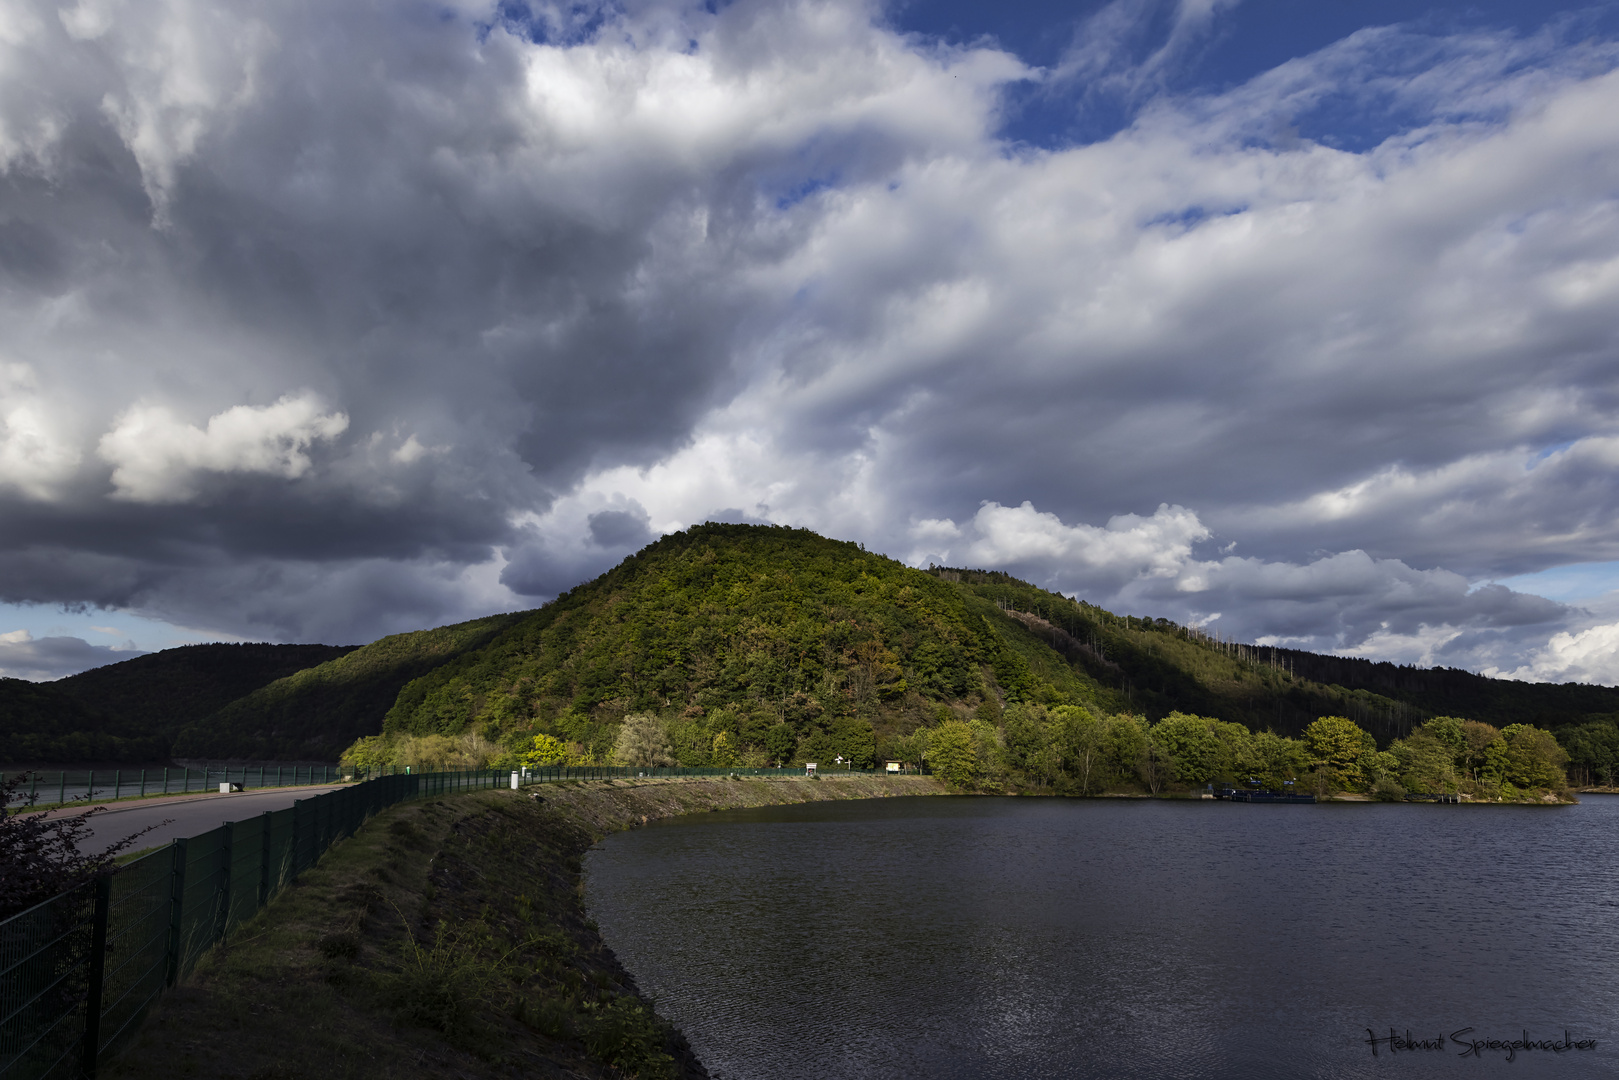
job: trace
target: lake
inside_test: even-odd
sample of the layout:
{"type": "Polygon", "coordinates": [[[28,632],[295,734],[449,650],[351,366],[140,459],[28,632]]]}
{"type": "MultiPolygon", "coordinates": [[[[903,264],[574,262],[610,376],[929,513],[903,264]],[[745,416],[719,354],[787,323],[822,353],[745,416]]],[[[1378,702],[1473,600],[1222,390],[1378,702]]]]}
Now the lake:
{"type": "Polygon", "coordinates": [[[717,1077],[734,1080],[778,1078],[1301,1077],[1618,1077],[1619,796],[1589,796],[1576,807],[1331,804],[1291,806],[1189,801],[926,797],[809,804],[682,817],[608,838],[586,857],[587,904],[611,948],[717,1077]],[[1470,1043],[1525,1038],[1543,1045],[1514,1054],[1470,1043]],[[1554,1050],[1565,1035],[1595,1048],[1554,1050]]]}

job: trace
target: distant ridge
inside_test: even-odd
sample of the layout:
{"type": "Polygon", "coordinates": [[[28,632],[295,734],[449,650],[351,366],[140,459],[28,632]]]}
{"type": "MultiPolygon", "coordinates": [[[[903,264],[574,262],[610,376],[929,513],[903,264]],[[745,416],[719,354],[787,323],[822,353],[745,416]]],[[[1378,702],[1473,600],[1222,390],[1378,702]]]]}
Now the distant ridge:
{"type": "Polygon", "coordinates": [[[172,743],[181,729],[268,682],[352,651],[356,646],[249,644],[213,644],[186,645],[89,670],[49,684],[0,679],[0,762],[162,761],[171,757],[172,743]]]}
{"type": "Polygon", "coordinates": [[[517,617],[497,615],[446,627],[386,637],[363,647],[344,650],[341,656],[260,685],[206,717],[195,718],[180,734],[173,749],[176,756],[232,759],[336,759],[341,750],[362,735],[375,733],[404,684],[487,642],[517,617]]]}

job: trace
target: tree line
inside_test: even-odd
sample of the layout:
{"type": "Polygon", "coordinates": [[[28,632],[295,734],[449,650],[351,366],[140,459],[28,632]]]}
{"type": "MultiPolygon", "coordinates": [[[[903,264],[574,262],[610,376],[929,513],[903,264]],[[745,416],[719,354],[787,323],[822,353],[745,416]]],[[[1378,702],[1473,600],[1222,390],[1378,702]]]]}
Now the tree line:
{"type": "Polygon", "coordinates": [[[798,767],[810,761],[868,769],[888,760],[925,768],[968,791],[1044,790],[1072,795],[1138,792],[1154,795],[1225,785],[1329,794],[1362,793],[1384,799],[1445,794],[1492,801],[1517,801],[1567,795],[1569,755],[1549,732],[1523,723],[1503,728],[1455,717],[1434,717],[1382,751],[1370,733],[1347,717],[1319,717],[1296,739],[1194,714],[1174,713],[1155,722],[1131,713],[1107,714],[1072,705],[1014,704],[1004,708],[985,700],[969,715],[941,706],[933,722],[878,742],[871,730],[852,730],[824,743],[798,739],[784,722],[747,734],[725,713],[713,718],[630,714],[613,729],[610,745],[598,750],[545,732],[509,749],[471,735],[361,739],[344,758],[357,767],[407,764],[418,768],[589,765],[728,767],[798,767]]]}

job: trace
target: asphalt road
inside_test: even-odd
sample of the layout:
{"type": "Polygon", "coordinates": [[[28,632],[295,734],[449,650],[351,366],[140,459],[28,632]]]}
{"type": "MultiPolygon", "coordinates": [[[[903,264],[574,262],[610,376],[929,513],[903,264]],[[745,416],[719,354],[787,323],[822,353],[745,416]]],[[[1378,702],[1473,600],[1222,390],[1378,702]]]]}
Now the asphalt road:
{"type": "MultiPolygon", "coordinates": [[[[227,794],[206,794],[108,804],[107,809],[91,818],[92,828],[80,846],[82,851],[95,852],[150,825],[156,827],[139,838],[131,850],[141,850],[166,844],[175,838],[195,836],[213,829],[228,821],[244,820],[263,813],[291,806],[295,800],[309,798],[333,790],[336,786],[302,786],[227,794]]],[[[68,814],[81,813],[83,808],[73,808],[68,814]]]]}

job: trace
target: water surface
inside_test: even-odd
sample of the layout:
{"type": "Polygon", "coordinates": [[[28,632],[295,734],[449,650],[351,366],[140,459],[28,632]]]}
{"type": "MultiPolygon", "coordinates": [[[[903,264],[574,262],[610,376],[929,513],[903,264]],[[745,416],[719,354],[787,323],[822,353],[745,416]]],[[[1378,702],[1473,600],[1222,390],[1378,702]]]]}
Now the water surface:
{"type": "Polygon", "coordinates": [[[1174,801],[916,797],[731,811],[686,817],[610,837],[587,856],[587,901],[609,944],[717,1076],[732,1080],[779,1078],[1286,1077],[1618,1076],[1619,799],[1588,795],[1580,806],[1554,808],[1343,804],[1280,806],[1174,801]],[[1597,1039],[1596,1050],[1464,1056],[1449,1035],[1467,1027],[1466,1039],[1597,1039]],[[1391,1028],[1420,1040],[1446,1036],[1441,1049],[1372,1053],[1367,1028],[1386,1039],[1391,1028]]]}

